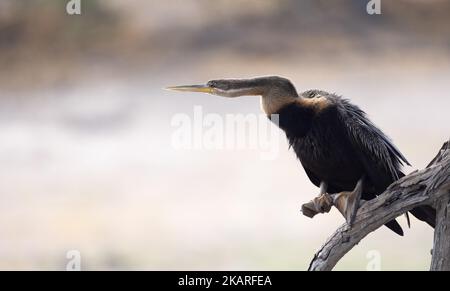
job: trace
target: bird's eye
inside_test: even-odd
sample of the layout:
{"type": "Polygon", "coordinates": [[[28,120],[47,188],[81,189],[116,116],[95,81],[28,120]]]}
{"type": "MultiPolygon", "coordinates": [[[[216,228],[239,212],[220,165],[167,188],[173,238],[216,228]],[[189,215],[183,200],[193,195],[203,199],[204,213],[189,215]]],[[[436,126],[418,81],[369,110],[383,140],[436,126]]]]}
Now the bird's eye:
{"type": "Polygon", "coordinates": [[[207,84],[207,86],[214,88],[218,87],[217,86],[217,82],[213,81],[209,81],[207,84]]]}

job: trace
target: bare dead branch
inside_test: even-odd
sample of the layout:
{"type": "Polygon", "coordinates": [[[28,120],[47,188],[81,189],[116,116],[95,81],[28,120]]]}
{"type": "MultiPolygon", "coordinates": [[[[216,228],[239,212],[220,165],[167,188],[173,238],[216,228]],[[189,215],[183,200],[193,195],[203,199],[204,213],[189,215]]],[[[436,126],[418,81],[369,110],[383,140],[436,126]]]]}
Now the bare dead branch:
{"type": "Polygon", "coordinates": [[[411,173],[395,182],[382,194],[375,199],[363,202],[358,212],[352,228],[345,224],[338,229],[333,234],[315,255],[308,270],[332,270],[341,258],[366,236],[393,219],[420,205],[429,205],[437,208],[437,222],[435,234],[435,242],[431,270],[450,270],[450,207],[448,203],[450,194],[450,146],[447,141],[432,161],[425,169],[411,173]]]}

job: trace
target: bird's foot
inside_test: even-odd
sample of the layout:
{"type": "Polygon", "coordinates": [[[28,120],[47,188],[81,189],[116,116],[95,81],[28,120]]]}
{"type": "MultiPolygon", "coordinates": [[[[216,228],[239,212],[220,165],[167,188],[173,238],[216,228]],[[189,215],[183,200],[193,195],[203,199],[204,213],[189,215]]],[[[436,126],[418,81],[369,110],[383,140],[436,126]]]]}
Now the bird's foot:
{"type": "Polygon", "coordinates": [[[348,192],[341,192],[337,194],[333,195],[333,203],[345,218],[348,225],[352,226],[355,220],[357,212],[359,208],[361,198],[362,188],[357,185],[354,191],[348,192]]]}
{"type": "Polygon", "coordinates": [[[307,203],[303,204],[302,207],[301,212],[306,216],[311,218],[315,216],[316,214],[321,213],[326,213],[330,211],[332,206],[333,206],[333,201],[332,197],[328,194],[327,193],[323,193],[307,203]]]}

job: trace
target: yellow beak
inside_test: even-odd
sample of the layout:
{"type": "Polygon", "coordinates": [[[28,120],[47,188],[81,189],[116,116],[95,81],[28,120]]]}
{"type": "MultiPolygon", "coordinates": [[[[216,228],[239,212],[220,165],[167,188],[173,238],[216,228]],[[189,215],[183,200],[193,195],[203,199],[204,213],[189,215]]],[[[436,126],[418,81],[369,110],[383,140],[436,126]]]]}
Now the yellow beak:
{"type": "Polygon", "coordinates": [[[189,92],[195,92],[208,93],[212,93],[212,88],[206,85],[183,85],[181,86],[172,86],[165,88],[168,90],[178,91],[189,92]]]}

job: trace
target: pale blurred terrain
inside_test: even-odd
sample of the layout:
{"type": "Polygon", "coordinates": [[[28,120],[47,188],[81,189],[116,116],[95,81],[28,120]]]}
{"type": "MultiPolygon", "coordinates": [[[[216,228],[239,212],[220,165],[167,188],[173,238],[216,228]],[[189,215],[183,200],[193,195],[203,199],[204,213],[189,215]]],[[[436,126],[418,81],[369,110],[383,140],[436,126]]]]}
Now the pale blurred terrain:
{"type": "MultiPolygon", "coordinates": [[[[323,1],[198,0],[139,1],[99,0],[82,1],[82,16],[70,16],[65,13],[65,0],[1,0],[0,5],[0,198],[0,269],[65,269],[67,250],[81,251],[83,269],[210,270],[305,270],[315,251],[344,220],[336,211],[310,220],[299,213],[300,205],[314,197],[318,190],[310,183],[280,131],[280,150],[277,160],[261,161],[258,150],[176,150],[171,143],[173,115],[177,113],[192,115],[194,105],[202,105],[204,113],[259,113],[259,99],[250,97],[229,100],[207,95],[179,94],[162,90],[166,85],[200,83],[214,78],[280,75],[291,78],[299,91],[318,88],[342,94],[363,108],[377,125],[391,137],[413,166],[405,171],[423,168],[434,156],[444,141],[450,137],[449,93],[450,67],[450,1],[382,1],[382,15],[370,16],[365,11],[366,1],[323,1]]],[[[408,230],[404,218],[399,218],[405,229],[405,236],[400,238],[383,228],[370,235],[343,259],[336,269],[366,270],[368,250],[380,251],[383,270],[426,270],[429,266],[433,230],[414,219],[408,230]]]]}

